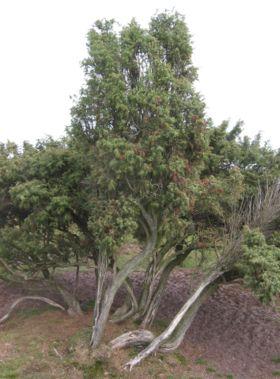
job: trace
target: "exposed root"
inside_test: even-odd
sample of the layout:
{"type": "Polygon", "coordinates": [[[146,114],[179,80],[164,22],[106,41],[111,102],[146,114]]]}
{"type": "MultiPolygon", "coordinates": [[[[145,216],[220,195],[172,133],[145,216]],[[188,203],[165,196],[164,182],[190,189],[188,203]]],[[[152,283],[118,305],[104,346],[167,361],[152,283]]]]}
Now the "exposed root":
{"type": "Polygon", "coordinates": [[[147,330],[135,330],[123,334],[110,342],[110,347],[113,349],[118,349],[130,347],[132,346],[143,347],[147,345],[152,341],[153,341],[155,337],[153,333],[147,330]]]}
{"type": "Polygon", "coordinates": [[[54,301],[45,297],[35,296],[26,296],[18,299],[12,304],[9,310],[0,320],[0,324],[1,324],[8,320],[15,309],[18,305],[19,304],[24,301],[29,300],[41,301],[46,303],[52,306],[60,309],[64,311],[66,311],[66,309],[62,306],[54,301]]]}

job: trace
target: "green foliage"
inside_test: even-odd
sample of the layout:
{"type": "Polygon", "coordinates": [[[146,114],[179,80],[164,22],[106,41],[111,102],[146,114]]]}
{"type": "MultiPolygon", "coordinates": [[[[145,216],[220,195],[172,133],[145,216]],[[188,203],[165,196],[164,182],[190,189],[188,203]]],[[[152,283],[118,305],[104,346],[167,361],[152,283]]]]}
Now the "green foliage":
{"type": "Polygon", "coordinates": [[[53,270],[60,265],[65,265],[73,260],[88,254],[87,243],[87,228],[88,214],[86,192],[83,187],[82,183],[86,170],[86,162],[80,153],[67,147],[64,142],[55,142],[51,140],[42,141],[35,147],[25,144],[22,151],[15,150],[11,155],[9,145],[2,145],[0,159],[0,174],[1,179],[0,188],[2,199],[0,238],[0,256],[14,269],[23,271],[27,275],[32,275],[37,272],[42,272],[45,276],[49,276],[49,269],[53,270]]]}
{"type": "MultiPolygon", "coordinates": [[[[218,171],[221,139],[225,139],[226,132],[215,142],[211,121],[205,118],[204,104],[194,85],[197,75],[191,59],[192,51],[190,36],[183,17],[177,13],[165,12],[152,18],[148,28],[143,28],[134,20],[120,30],[116,30],[114,20],[97,21],[88,34],[88,56],[83,62],[86,78],[86,83],[72,111],[72,123],[68,130],[71,144],[86,154],[90,163],[90,175],[86,184],[92,189],[90,228],[99,249],[110,251],[111,256],[123,242],[128,234],[142,242],[140,205],[150,214],[154,215],[158,224],[158,247],[173,239],[174,245],[186,235],[186,231],[192,222],[199,229],[204,229],[208,224],[221,226],[233,207],[240,199],[244,190],[242,172],[237,168],[228,168],[225,176],[218,171]],[[209,170],[208,163],[214,156],[215,143],[217,157],[213,173],[206,175],[209,170]]],[[[235,132],[231,132],[231,140],[235,138],[235,132]]]]}
{"type": "Polygon", "coordinates": [[[280,356],[276,356],[272,358],[271,361],[276,364],[280,364],[280,356]]]}
{"type": "Polygon", "coordinates": [[[244,257],[239,266],[244,274],[245,283],[252,288],[261,300],[266,303],[274,300],[275,296],[280,292],[280,249],[276,246],[267,244],[264,235],[257,230],[253,230],[245,229],[244,246],[244,257]]]}
{"type": "Polygon", "coordinates": [[[198,358],[195,360],[195,364],[202,365],[206,365],[207,363],[208,362],[204,359],[202,358],[198,358]]]}
{"type": "Polygon", "coordinates": [[[206,372],[210,373],[214,373],[217,371],[215,369],[209,366],[210,367],[206,367],[206,372]]]}
{"type": "Polygon", "coordinates": [[[204,175],[208,176],[211,175],[228,176],[233,168],[240,170],[244,178],[245,189],[247,195],[255,194],[259,185],[265,185],[272,182],[279,177],[280,169],[280,158],[279,151],[275,151],[270,147],[268,143],[262,144],[260,133],[253,139],[246,137],[241,137],[243,123],[239,122],[230,131],[228,122],[224,122],[219,126],[210,129],[209,153],[207,156],[204,175]]]}
{"type": "Polygon", "coordinates": [[[175,352],[174,355],[175,357],[181,365],[186,366],[188,362],[188,361],[184,355],[178,352],[175,352]]]}
{"type": "Polygon", "coordinates": [[[268,243],[277,247],[280,248],[280,231],[274,231],[270,237],[269,236],[268,243]]]}

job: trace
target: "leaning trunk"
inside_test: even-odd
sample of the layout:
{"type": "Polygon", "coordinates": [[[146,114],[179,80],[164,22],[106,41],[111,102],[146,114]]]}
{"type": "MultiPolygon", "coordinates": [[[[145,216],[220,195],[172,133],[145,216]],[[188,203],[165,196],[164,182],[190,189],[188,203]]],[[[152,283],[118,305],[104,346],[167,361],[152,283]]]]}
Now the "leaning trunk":
{"type": "Polygon", "coordinates": [[[144,280],[142,286],[142,290],[139,302],[139,306],[138,313],[134,318],[140,321],[144,313],[149,300],[151,298],[153,283],[157,266],[157,264],[156,257],[154,256],[148,266],[146,270],[144,280]]]}
{"type": "Polygon", "coordinates": [[[189,247],[189,249],[184,252],[177,255],[170,261],[160,269],[158,271],[154,277],[150,287],[150,293],[148,297],[147,296],[147,301],[142,312],[141,317],[142,322],[141,325],[144,328],[151,326],[153,322],[159,307],[161,299],[171,273],[175,267],[181,264],[191,252],[193,249],[193,247],[189,247]],[[159,277],[159,279],[156,278],[159,277]]]}
{"type": "Polygon", "coordinates": [[[174,318],[168,327],[157,337],[151,342],[147,348],[142,351],[134,358],[125,365],[125,367],[131,370],[134,366],[138,364],[144,359],[154,352],[158,350],[162,346],[170,341],[171,346],[179,343],[182,339],[183,331],[188,329],[200,305],[197,301],[200,297],[205,291],[217,278],[221,276],[222,272],[218,271],[212,273],[204,280],[193,294],[183,306],[174,318]],[[182,329],[179,329],[178,335],[172,343],[172,336],[175,331],[176,334],[176,330],[182,322],[182,329]]]}
{"type": "MultiPolygon", "coordinates": [[[[199,297],[191,307],[179,324],[168,340],[164,344],[160,346],[159,350],[162,352],[169,352],[174,350],[178,348],[182,341],[187,331],[190,327],[194,318],[196,315],[200,307],[205,301],[213,291],[214,287],[210,285],[199,297]]],[[[120,349],[130,347],[144,347],[148,345],[156,338],[153,333],[148,330],[142,329],[128,332],[116,338],[110,342],[110,347],[113,349],[120,349]]]]}
{"type": "Polygon", "coordinates": [[[144,329],[145,328],[152,325],[161,301],[162,295],[166,287],[168,279],[172,270],[175,266],[168,265],[161,275],[158,283],[154,289],[152,295],[143,315],[141,316],[143,317],[141,325],[144,329]]]}
{"type": "Polygon", "coordinates": [[[214,291],[216,287],[214,284],[210,284],[201,294],[190,308],[181,321],[171,336],[159,349],[163,352],[169,352],[175,350],[179,347],[183,340],[186,333],[189,329],[197,313],[201,306],[214,291]]]}

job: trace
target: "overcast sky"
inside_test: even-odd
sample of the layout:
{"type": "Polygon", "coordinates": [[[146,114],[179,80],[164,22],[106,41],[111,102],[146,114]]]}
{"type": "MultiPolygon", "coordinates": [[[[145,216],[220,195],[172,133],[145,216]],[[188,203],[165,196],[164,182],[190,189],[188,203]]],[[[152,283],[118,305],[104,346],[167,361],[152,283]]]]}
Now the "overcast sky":
{"type": "Polygon", "coordinates": [[[265,140],[270,140],[273,147],[280,147],[279,95],[280,81],[280,0],[141,0],[137,1],[109,0],[0,0],[0,141],[9,139],[19,143],[25,140],[34,141],[47,135],[58,137],[63,135],[65,126],[70,122],[69,112],[71,105],[70,95],[78,93],[83,81],[83,74],[79,64],[86,55],[86,33],[95,20],[101,18],[114,18],[122,24],[127,23],[134,16],[141,24],[146,25],[149,19],[157,10],[174,9],[185,15],[187,23],[193,37],[194,52],[193,61],[199,69],[199,81],[197,85],[206,102],[208,115],[212,117],[217,124],[226,119],[230,119],[232,125],[240,119],[244,120],[245,133],[252,136],[261,131],[265,140]]]}

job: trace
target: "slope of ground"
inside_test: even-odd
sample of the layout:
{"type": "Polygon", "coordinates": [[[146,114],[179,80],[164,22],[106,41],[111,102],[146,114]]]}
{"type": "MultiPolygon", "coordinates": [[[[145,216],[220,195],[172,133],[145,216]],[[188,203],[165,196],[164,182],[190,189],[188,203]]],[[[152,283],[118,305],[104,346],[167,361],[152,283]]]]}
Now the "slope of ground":
{"type": "MultiPolygon", "coordinates": [[[[86,346],[90,333],[91,319],[91,311],[80,318],[71,318],[58,311],[51,311],[42,304],[37,312],[28,305],[4,325],[0,329],[0,378],[94,378],[98,377],[147,378],[219,378],[274,378],[280,375],[280,320],[279,313],[274,312],[271,308],[262,306],[250,292],[237,283],[221,285],[217,291],[201,308],[180,349],[175,354],[150,357],[131,374],[121,371],[121,366],[132,356],[136,354],[135,350],[120,351],[109,357],[107,361],[93,364],[93,359],[88,358],[86,346]]],[[[191,289],[191,272],[182,269],[175,272],[171,277],[157,316],[155,331],[159,332],[185,301],[191,289]]],[[[94,274],[90,272],[82,272],[79,291],[81,302],[85,307],[94,297],[95,287],[94,274]]],[[[21,289],[11,288],[0,281],[0,318],[14,299],[21,295],[21,289]]],[[[136,326],[123,324],[122,326],[110,325],[107,329],[105,340],[109,340],[127,330],[136,326]]],[[[132,277],[136,292],[138,292],[142,281],[142,273],[137,273],[132,277]]],[[[64,281],[71,287],[74,275],[65,272],[64,281]]],[[[124,292],[120,291],[115,306],[122,301],[124,292]]]]}

